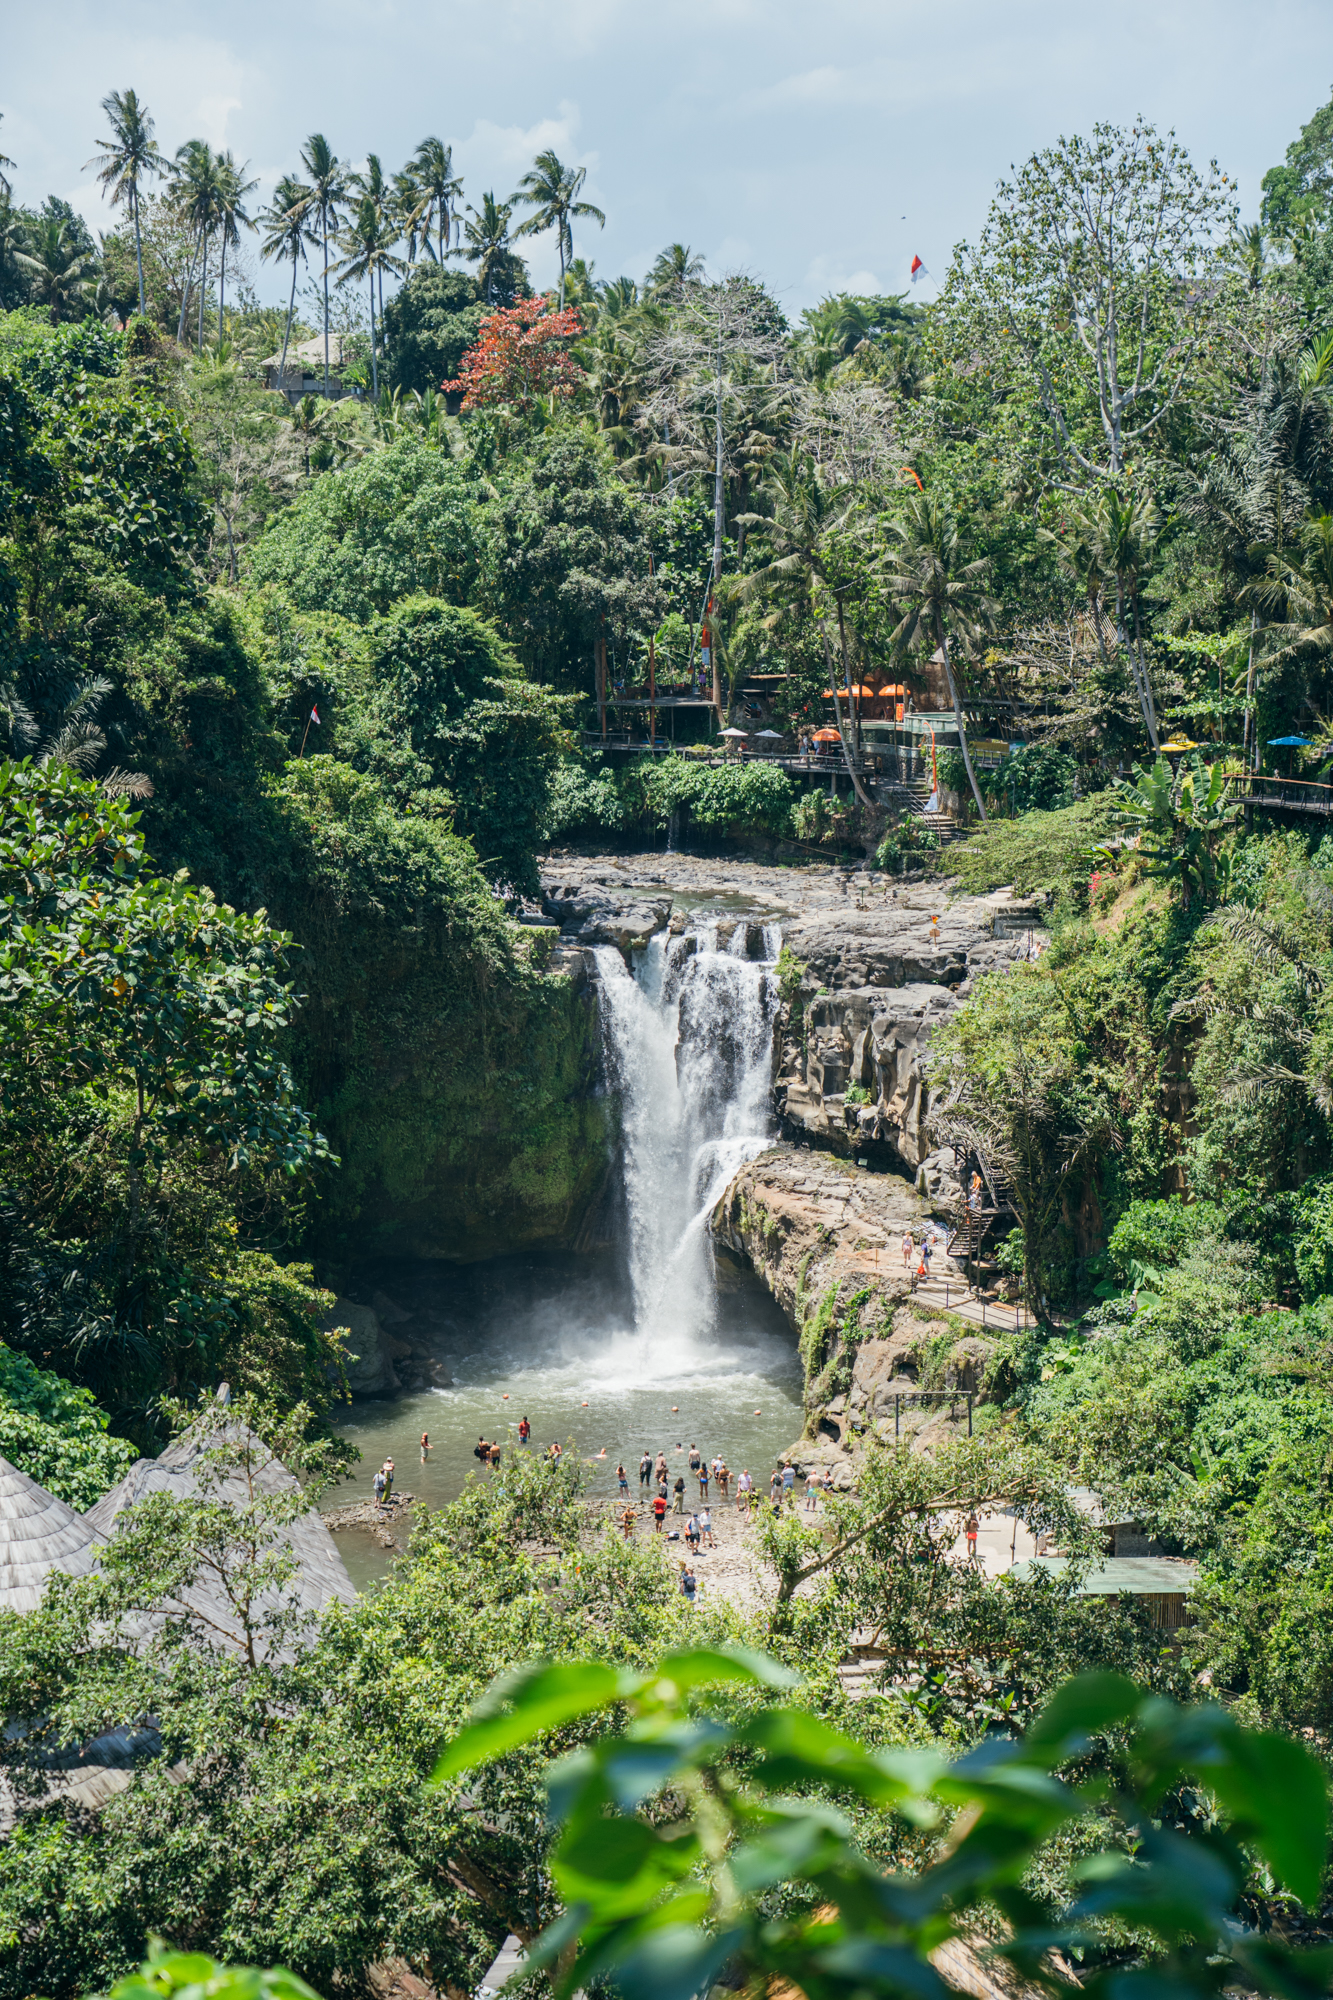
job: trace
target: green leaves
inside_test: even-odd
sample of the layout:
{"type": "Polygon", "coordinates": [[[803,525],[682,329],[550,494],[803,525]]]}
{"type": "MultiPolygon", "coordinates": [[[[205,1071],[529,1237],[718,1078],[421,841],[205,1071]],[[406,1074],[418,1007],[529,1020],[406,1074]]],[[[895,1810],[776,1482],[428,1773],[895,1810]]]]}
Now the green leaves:
{"type": "Polygon", "coordinates": [[[695,1709],[694,1692],[719,1681],[741,1689],[780,1686],[791,1678],[757,1656],[707,1650],[666,1657],[655,1673],[633,1674],[601,1663],[528,1669],[497,1681],[437,1767],[434,1783],[569,1722],[623,1702],[630,1716],[621,1733],[585,1743],[547,1772],[552,1812],[564,1827],[550,1864],[567,1911],[534,1945],[525,1972],[555,1966],[561,1996],[604,1976],[620,1990],[691,2000],[729,1963],[751,1979],[787,1978],[816,2000],[875,1989],[926,1995],[945,1990],[928,1955],[989,1904],[1008,1926],[1001,1952],[1036,1978],[1052,1944],[1096,1946],[1095,1926],[1110,1918],[1161,1956],[1160,1971],[1120,1971],[1118,1990],[1214,1993],[1222,1952],[1225,1982],[1283,1995],[1318,1990],[1324,1962],[1252,1935],[1235,1922],[1250,1847],[1289,1891],[1313,1903],[1328,1859],[1327,1795],[1322,1771],[1300,1744],[1244,1730],[1218,1708],[1179,1709],[1114,1674],[1089,1675],[1062,1686],[1023,1740],[992,1738],[952,1765],[931,1752],[870,1750],[803,1710],[770,1705],[729,1718],[695,1709]],[[831,1792],[931,1829],[954,1817],[951,1831],[912,1876],[885,1876],[857,1850],[847,1820],[820,1797],[831,1792]],[[1107,1844],[1078,1865],[1079,1899],[1063,1918],[1022,1887],[1044,1842],[1075,1818],[1104,1829],[1107,1844]],[[1099,1787],[1075,1788],[1054,1773],[1110,1731],[1128,1735],[1126,1781],[1110,1805],[1099,1787]],[[1163,1817],[1163,1798],[1184,1783],[1206,1791],[1224,1824],[1184,1833],[1163,1817]],[[776,1919],[770,1898],[783,1887],[785,1916],[776,1919]]]}
{"type": "Polygon", "coordinates": [[[106,2000],[319,2000],[310,1987],[296,1975],[284,1970],[222,1966],[203,1953],[177,1952],[158,1946],[137,1973],[126,1975],[111,1988],[106,2000]]]}

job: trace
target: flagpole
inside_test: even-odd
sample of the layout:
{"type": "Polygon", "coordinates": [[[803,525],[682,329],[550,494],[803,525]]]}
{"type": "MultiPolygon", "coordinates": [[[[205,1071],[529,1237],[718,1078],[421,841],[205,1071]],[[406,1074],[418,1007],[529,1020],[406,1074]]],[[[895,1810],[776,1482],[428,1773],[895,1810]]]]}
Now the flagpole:
{"type": "Polygon", "coordinates": [[[308,717],[301,743],[300,750],[298,754],[299,758],[303,758],[306,741],[308,737],[309,728],[314,717],[315,711],[313,707],[308,717]]]}

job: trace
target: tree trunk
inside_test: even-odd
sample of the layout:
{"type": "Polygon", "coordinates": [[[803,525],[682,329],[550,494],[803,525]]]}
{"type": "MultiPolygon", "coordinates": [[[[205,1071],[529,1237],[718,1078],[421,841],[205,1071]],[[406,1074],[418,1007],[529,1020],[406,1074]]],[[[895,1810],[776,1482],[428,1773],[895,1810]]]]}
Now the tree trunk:
{"type": "Polygon", "coordinates": [[[1117,571],[1117,608],[1116,617],[1117,643],[1126,660],[1150,744],[1154,751],[1158,748],[1155,720],[1150,717],[1149,706],[1140,678],[1133,647],[1130,641],[1126,621],[1124,597],[1124,577],[1117,571]]]}
{"type": "Polygon", "coordinates": [[[607,734],[607,671],[603,616],[599,616],[599,630],[595,645],[595,661],[596,691],[599,710],[601,736],[605,741],[607,734]]]}
{"type": "Polygon", "coordinates": [[[827,633],[821,621],[821,631],[838,729],[848,776],[856,798],[869,811],[873,811],[873,803],[866,793],[854,766],[844,727],[827,633]]]}
{"type": "Polygon", "coordinates": [[[377,406],[379,397],[376,336],[375,293],[375,276],[372,268],[370,275],[370,315],[372,346],[372,390],[374,402],[377,406]]]}
{"type": "Polygon", "coordinates": [[[204,311],[207,292],[207,272],[208,238],[207,231],[201,228],[202,240],[197,351],[202,355],[204,334],[204,311]]]}
{"type": "Polygon", "coordinates": [[[943,658],[948,686],[966,772],[981,822],[987,824],[987,815],[973,768],[953,670],[942,618],[937,607],[934,616],[934,622],[938,645],[943,658]]]}
{"type": "Polygon", "coordinates": [[[854,698],[845,628],[844,606],[842,599],[837,597],[837,606],[841,655],[844,671],[844,682],[848,705],[849,719],[852,725],[855,745],[859,754],[861,742],[859,703],[854,698]]]}
{"type": "Polygon", "coordinates": [[[1139,678],[1143,693],[1145,713],[1152,745],[1155,751],[1160,747],[1155,707],[1150,680],[1143,655],[1139,598],[1136,590],[1134,598],[1135,640],[1139,678]]]}
{"type": "MultiPolygon", "coordinates": [[[[1257,609],[1252,614],[1246,684],[1245,709],[1243,725],[1242,760],[1242,773],[1249,767],[1251,730],[1253,725],[1253,703],[1256,653],[1255,640],[1257,625],[1257,609]]],[[[1256,726],[1255,731],[1255,748],[1254,769],[1258,770],[1258,743],[1256,726]]]]}
{"type": "Polygon", "coordinates": [[[135,233],[139,312],[141,319],[145,314],[145,296],[143,272],[140,218],[138,200],[137,183],[131,188],[131,198],[134,221],[135,233]]]}
{"type": "Polygon", "coordinates": [[[327,403],[330,395],[329,358],[328,227],[327,204],[321,203],[321,225],[323,260],[323,306],[324,328],[324,396],[327,403]]]}
{"type": "Polygon", "coordinates": [[[227,242],[227,235],[224,227],[221,250],[219,284],[219,299],[217,344],[220,351],[223,341],[224,331],[225,266],[227,242]]]}
{"type": "Polygon", "coordinates": [[[279,392],[285,396],[285,382],[286,364],[292,321],[294,314],[294,299],[298,268],[296,254],[294,249],[292,258],[293,272],[280,366],[279,392]]]}
{"type": "Polygon", "coordinates": [[[183,345],[184,328],[189,306],[189,291],[193,281],[195,257],[192,252],[183,282],[180,312],[178,320],[177,345],[183,345]]]}

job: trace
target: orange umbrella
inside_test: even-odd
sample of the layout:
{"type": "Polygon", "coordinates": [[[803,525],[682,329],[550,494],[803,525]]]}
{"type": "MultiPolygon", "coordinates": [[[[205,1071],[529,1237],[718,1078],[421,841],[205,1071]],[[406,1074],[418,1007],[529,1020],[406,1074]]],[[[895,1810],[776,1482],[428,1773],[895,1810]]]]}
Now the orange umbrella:
{"type": "Polygon", "coordinates": [[[842,741],[839,732],[831,728],[826,728],[815,732],[812,739],[816,742],[831,742],[836,743],[842,741]]]}

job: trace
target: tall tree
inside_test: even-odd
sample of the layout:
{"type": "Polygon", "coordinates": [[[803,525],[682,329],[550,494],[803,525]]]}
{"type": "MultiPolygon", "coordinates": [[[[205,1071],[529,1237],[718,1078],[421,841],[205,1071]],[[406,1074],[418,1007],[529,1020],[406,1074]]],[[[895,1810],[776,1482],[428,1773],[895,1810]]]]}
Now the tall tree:
{"type": "Polygon", "coordinates": [[[432,252],[442,265],[450,247],[454,205],[462,190],[462,180],[453,173],[451,147],[436,137],[428,137],[420,143],[409,166],[419,206],[419,219],[426,247],[430,250],[430,232],[433,225],[436,233],[438,249],[432,252]]]}
{"type": "Polygon", "coordinates": [[[294,312],[294,302],[299,264],[306,259],[306,246],[315,240],[307,224],[313,192],[293,176],[284,176],[277,182],[271,201],[259,218],[264,234],[261,239],[260,252],[262,258],[291,262],[292,274],[280,366],[280,385],[285,379],[285,367],[294,312]]]}
{"type": "Polygon", "coordinates": [[[29,250],[16,252],[14,260],[25,276],[31,303],[45,307],[53,324],[82,317],[96,278],[96,258],[85,247],[67,217],[52,213],[34,218],[28,229],[29,250]]]}
{"type": "MultiPolygon", "coordinates": [[[[8,156],[0,152],[0,197],[7,203],[12,196],[12,186],[3,169],[14,167],[15,162],[8,156]]],[[[4,114],[0,111],[0,122],[4,114]]]]}
{"type": "MultiPolygon", "coordinates": [[[[186,142],[176,154],[168,187],[168,195],[181,217],[194,234],[200,263],[198,329],[197,344],[202,350],[204,311],[207,288],[208,245],[219,221],[221,193],[217,158],[205,141],[195,139],[186,142]]],[[[189,300],[190,282],[188,278],[183,288],[176,341],[182,342],[189,300]]]]}
{"type": "Polygon", "coordinates": [[[354,215],[340,237],[340,243],[346,254],[336,268],[340,283],[367,279],[369,289],[372,360],[372,392],[377,405],[379,398],[378,359],[378,323],[376,315],[376,285],[386,268],[398,272],[403,269],[403,261],[392,253],[399,236],[396,225],[382,219],[371,196],[363,193],[354,215]]]}
{"type": "Polygon", "coordinates": [[[245,197],[259,184],[255,179],[245,180],[250,163],[239,167],[229,149],[219,157],[217,165],[219,224],[221,243],[219,278],[218,342],[222,342],[224,333],[225,267],[228,247],[239,248],[241,227],[254,230],[255,224],[243,205],[245,197]]]}
{"type": "Polygon", "coordinates": [[[1001,182],[977,247],[960,245],[937,315],[961,376],[974,371],[977,356],[986,356],[979,380],[1006,405],[1005,423],[1025,464],[1025,477],[1045,462],[1052,484],[1068,489],[1123,481],[1127,457],[1149,445],[1210,361],[1208,339],[1223,307],[1227,239],[1234,237],[1237,211],[1232,184],[1214,162],[1200,175],[1176,140],[1140,120],[1126,130],[1098,123],[1090,140],[1066,139],[1028,159],[1011,183],[1001,182]]]}
{"type": "Polygon", "coordinates": [[[901,613],[892,641],[907,648],[932,635],[943,662],[966,772],[980,819],[985,823],[987,816],[971,760],[954,667],[949,650],[949,626],[969,643],[994,616],[994,607],[985,590],[990,567],[988,558],[961,563],[958,529],[953,512],[932,494],[912,493],[904,518],[887,523],[894,545],[888,553],[883,578],[884,589],[901,613]]]}
{"type": "Polygon", "coordinates": [[[518,236],[539,235],[552,228],[556,229],[560,266],[559,306],[564,309],[566,269],[573,255],[572,219],[576,218],[596,220],[600,227],[605,225],[605,214],[594,205],[578,198],[586,179],[587,169],[565,167],[552,150],[548,149],[538,155],[533,166],[520,182],[512,202],[525,204],[533,211],[514,233],[518,236]]]}
{"type": "MultiPolygon", "coordinates": [[[[370,202],[380,233],[382,244],[386,251],[392,252],[401,238],[402,230],[393,188],[385,176],[381,160],[377,154],[372,153],[367,156],[366,171],[352,175],[350,184],[359,199],[370,202]]],[[[383,323],[384,298],[383,293],[383,274],[386,267],[383,263],[378,271],[378,304],[381,327],[383,323]]],[[[401,264],[395,263],[387,268],[402,268],[401,264]]]]}
{"type": "Polygon", "coordinates": [[[332,152],[324,135],[317,133],[311,135],[302,151],[301,161],[309,180],[312,196],[312,211],[318,211],[323,268],[324,395],[327,400],[330,393],[329,343],[329,243],[340,222],[341,205],[346,196],[347,174],[342,164],[332,152]]]}
{"type": "Polygon", "coordinates": [[[481,211],[468,207],[467,214],[471,219],[463,225],[463,246],[459,254],[477,266],[476,277],[486,304],[493,303],[494,278],[500,259],[509,254],[509,225],[513,211],[512,203],[498,204],[492,191],[484,193],[481,211]]]}
{"type": "Polygon", "coordinates": [[[644,283],[647,294],[668,297],[678,295],[685,286],[703,281],[705,270],[704,259],[685,245],[677,242],[668,246],[656,258],[644,283]]]}
{"type": "Polygon", "coordinates": [[[154,136],[154,120],[133,89],[111,93],[102,100],[102,109],[110,122],[111,134],[86,166],[98,166],[98,180],[108,192],[112,205],[129,207],[135,235],[139,314],[144,315],[145,303],[140,216],[140,188],[144,181],[165,171],[165,164],[154,136]]]}

